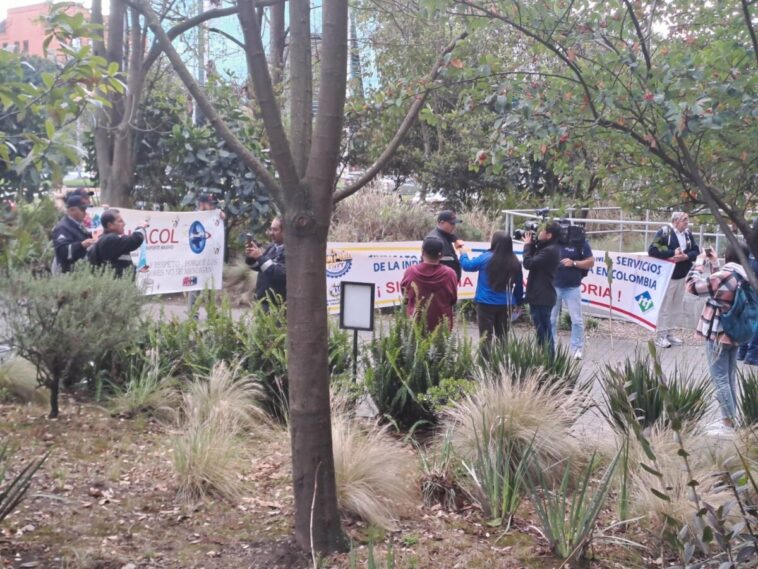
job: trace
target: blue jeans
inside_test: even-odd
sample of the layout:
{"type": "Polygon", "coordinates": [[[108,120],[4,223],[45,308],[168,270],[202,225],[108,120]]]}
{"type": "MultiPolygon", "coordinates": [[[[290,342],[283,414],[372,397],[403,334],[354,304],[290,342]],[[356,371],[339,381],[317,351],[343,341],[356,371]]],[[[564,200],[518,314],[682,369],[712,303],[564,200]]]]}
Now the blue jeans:
{"type": "Polygon", "coordinates": [[[543,347],[547,344],[550,355],[554,357],[554,347],[553,336],[550,317],[553,306],[544,306],[530,305],[530,314],[536,329],[538,344],[543,347]]]}
{"type": "Polygon", "coordinates": [[[736,415],[736,406],[737,402],[736,387],[737,354],[738,346],[722,344],[711,340],[706,340],[706,354],[712,382],[714,386],[722,417],[726,419],[733,419],[736,415]]]}
{"type": "Polygon", "coordinates": [[[562,307],[564,301],[568,309],[571,322],[571,336],[570,343],[571,353],[583,350],[584,326],[582,312],[581,287],[574,287],[560,288],[556,287],[557,301],[551,312],[551,324],[554,344],[558,345],[558,319],[560,315],[562,307]]]}

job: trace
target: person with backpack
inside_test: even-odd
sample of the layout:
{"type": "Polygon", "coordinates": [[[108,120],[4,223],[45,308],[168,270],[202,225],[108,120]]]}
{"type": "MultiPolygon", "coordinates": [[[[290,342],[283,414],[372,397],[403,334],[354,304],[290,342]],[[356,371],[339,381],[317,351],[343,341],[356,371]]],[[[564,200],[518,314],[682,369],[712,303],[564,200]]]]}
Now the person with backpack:
{"type": "MultiPolygon", "coordinates": [[[[725,251],[725,264],[719,268],[717,256],[711,251],[698,255],[686,278],[686,288],[689,293],[708,298],[696,328],[697,334],[705,338],[707,359],[711,378],[714,386],[722,418],[721,423],[714,426],[713,431],[718,432],[734,429],[737,410],[736,380],[737,354],[740,343],[744,341],[746,326],[751,324],[745,310],[750,310],[750,296],[755,302],[755,293],[747,282],[745,269],[739,264],[736,245],[730,244],[725,251]],[[710,275],[705,274],[705,265],[710,265],[710,275]]],[[[748,255],[747,246],[739,245],[748,255]]]]}
{"type": "Polygon", "coordinates": [[[98,267],[107,266],[113,269],[116,277],[121,278],[127,271],[130,276],[134,276],[134,268],[130,253],[141,246],[145,238],[144,227],[140,226],[136,228],[134,232],[129,235],[125,235],[125,223],[118,209],[108,209],[101,215],[101,222],[104,233],[90,249],[87,254],[88,259],[92,265],[98,267]]]}

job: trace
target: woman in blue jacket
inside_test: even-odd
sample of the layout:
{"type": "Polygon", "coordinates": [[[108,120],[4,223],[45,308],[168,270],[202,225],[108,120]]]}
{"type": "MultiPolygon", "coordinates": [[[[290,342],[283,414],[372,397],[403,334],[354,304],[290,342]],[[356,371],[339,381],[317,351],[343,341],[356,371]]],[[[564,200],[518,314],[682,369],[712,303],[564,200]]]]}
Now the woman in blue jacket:
{"type": "Polygon", "coordinates": [[[513,308],[522,304],[523,294],[523,275],[520,261],[513,251],[513,240],[505,231],[495,231],[492,236],[490,249],[471,260],[466,252],[460,255],[461,268],[468,272],[478,271],[478,279],[475,296],[477,311],[477,320],[481,341],[491,340],[493,336],[504,342],[513,308]]]}

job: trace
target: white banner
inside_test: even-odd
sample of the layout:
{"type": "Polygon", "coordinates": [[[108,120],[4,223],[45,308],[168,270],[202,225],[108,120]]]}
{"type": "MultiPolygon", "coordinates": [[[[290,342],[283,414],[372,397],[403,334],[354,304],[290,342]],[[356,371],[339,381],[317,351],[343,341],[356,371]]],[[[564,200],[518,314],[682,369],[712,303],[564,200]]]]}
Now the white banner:
{"type": "MultiPolygon", "coordinates": [[[[637,324],[649,330],[655,330],[659,309],[674,267],[673,263],[639,254],[608,252],[614,264],[612,270],[613,282],[609,287],[604,251],[593,251],[596,258],[596,265],[583,280],[581,286],[583,302],[597,309],[612,311],[613,317],[637,324]]],[[[375,306],[379,307],[398,305],[401,301],[400,281],[406,268],[420,262],[421,242],[390,242],[386,243],[329,243],[327,247],[327,303],[330,314],[338,314],[340,309],[340,284],[342,280],[356,282],[371,282],[376,284],[375,306]]],[[[474,297],[478,274],[464,271],[459,284],[459,299],[469,299],[474,297]]],[[[474,257],[489,249],[489,242],[466,242],[470,257],[474,257]]],[[[523,253],[523,243],[514,242],[514,251],[520,258],[523,253]]],[[[529,273],[525,269],[524,279],[529,273]]]]}
{"type": "MultiPolygon", "coordinates": [[[[221,289],[222,285],[224,246],[224,226],[219,210],[186,212],[162,212],[135,210],[118,208],[125,222],[126,234],[130,234],[137,226],[147,223],[146,238],[141,247],[132,253],[132,258],[137,271],[137,283],[147,295],[162,294],[208,289],[221,289]]],[[[104,210],[100,206],[87,209],[91,217],[93,235],[103,233],[99,218],[104,210]]]]}

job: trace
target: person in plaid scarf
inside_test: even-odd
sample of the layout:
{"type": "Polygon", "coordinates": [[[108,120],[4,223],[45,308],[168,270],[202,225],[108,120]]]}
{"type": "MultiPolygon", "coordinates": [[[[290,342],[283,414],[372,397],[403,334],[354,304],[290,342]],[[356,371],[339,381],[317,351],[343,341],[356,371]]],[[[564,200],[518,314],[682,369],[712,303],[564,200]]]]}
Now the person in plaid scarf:
{"type": "MultiPolygon", "coordinates": [[[[745,269],[738,263],[737,248],[731,243],[725,251],[725,264],[719,268],[719,260],[714,253],[701,253],[696,259],[686,278],[686,288],[689,293],[708,298],[705,305],[696,328],[697,334],[706,340],[706,353],[712,382],[713,382],[723,421],[712,429],[720,432],[733,429],[736,415],[736,377],[738,345],[724,332],[720,322],[720,316],[729,310],[732,305],[739,282],[734,273],[746,278],[745,269]],[[706,264],[710,266],[710,274],[705,273],[706,264]]],[[[739,244],[748,256],[747,247],[739,244]]]]}

